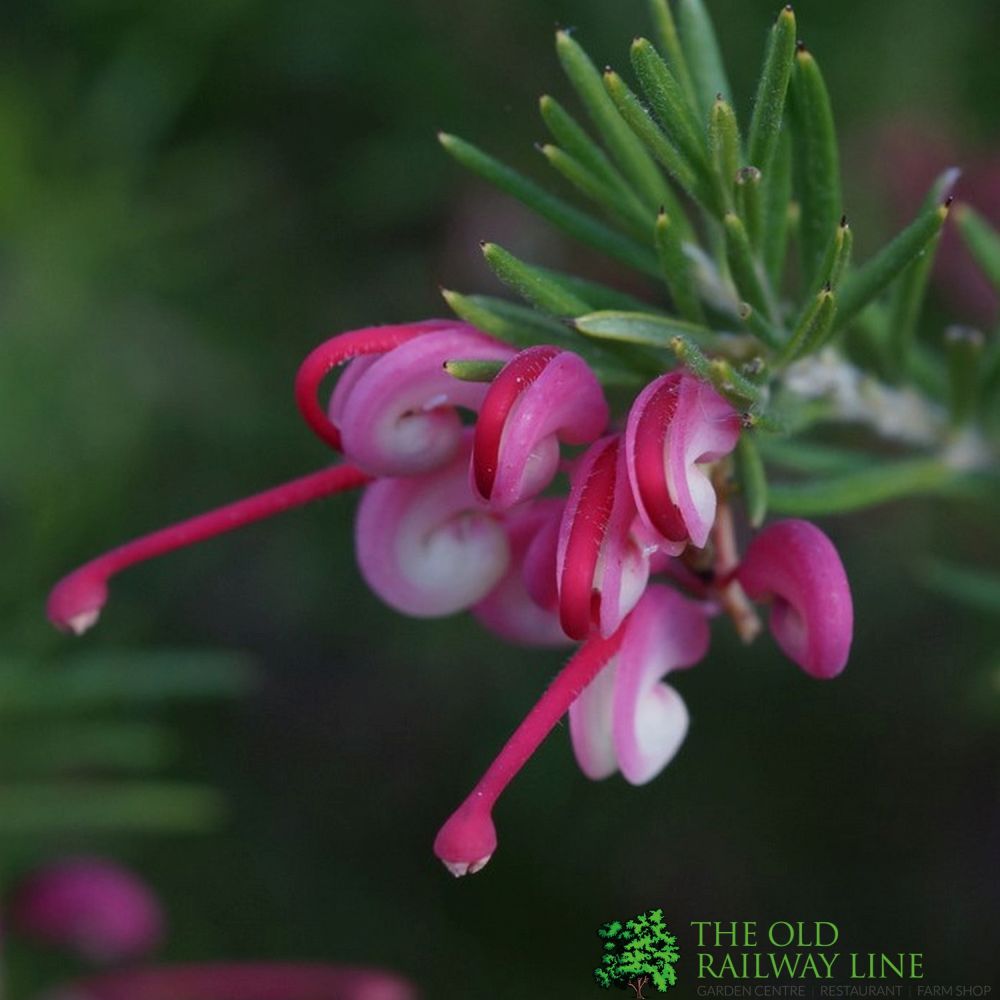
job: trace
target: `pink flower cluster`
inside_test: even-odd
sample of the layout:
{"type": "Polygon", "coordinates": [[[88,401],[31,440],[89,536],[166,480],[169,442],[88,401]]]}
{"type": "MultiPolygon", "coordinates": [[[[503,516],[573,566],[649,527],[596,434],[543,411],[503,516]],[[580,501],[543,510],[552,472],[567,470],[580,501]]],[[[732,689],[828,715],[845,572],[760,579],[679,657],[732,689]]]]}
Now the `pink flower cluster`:
{"type": "Polygon", "coordinates": [[[509,641],[538,646],[582,645],[437,837],[435,852],[455,875],[477,871],[497,846],[491,808],[503,789],[567,710],[574,753],[587,776],[600,779],[617,771],[635,785],[651,780],[674,756],[688,728],[685,704],[664,677],[703,659],[709,645],[709,618],[726,611],[747,639],[755,632],[752,601],[771,602],[770,628],[782,650],[814,678],[835,677],[846,665],[853,629],[851,596],[843,566],[827,536],[805,521],[774,522],[756,535],[740,559],[729,501],[720,504],[718,471],[739,440],[742,416],[711,386],[684,371],[669,371],[643,388],[619,425],[614,422],[600,382],[580,356],[544,344],[519,351],[461,322],[437,320],[353,331],[333,338],[309,354],[297,377],[296,399],[309,426],[349,461],[133,542],[95,559],[60,582],[49,597],[49,615],[57,625],[80,632],[94,622],[106,598],[108,577],[130,564],[330,493],[365,484],[356,520],[356,556],[365,581],[386,603],[405,614],[432,618],[468,609],[487,628],[509,641]],[[492,364],[490,381],[467,381],[450,374],[448,364],[492,364]],[[323,378],[346,363],[326,408],[318,400],[323,378]],[[568,478],[568,490],[558,491],[559,476],[568,478]]]}

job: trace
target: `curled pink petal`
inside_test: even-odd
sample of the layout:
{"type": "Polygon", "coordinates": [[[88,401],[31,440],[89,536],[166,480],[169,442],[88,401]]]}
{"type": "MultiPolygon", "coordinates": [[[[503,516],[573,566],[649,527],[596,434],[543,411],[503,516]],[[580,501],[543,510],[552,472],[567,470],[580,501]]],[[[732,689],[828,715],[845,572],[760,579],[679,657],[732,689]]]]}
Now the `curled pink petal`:
{"type": "Polygon", "coordinates": [[[474,443],[472,473],[476,489],[495,509],[504,510],[542,491],[556,474],[559,458],[558,439],[570,444],[586,444],[596,439],[606,427],[610,413],[599,381],[581,357],[573,353],[546,346],[533,346],[513,357],[490,385],[479,412],[474,443]]]}
{"type": "Polygon", "coordinates": [[[407,982],[390,973],[375,969],[317,964],[247,963],[206,963],[127,970],[75,983],[55,993],[52,1000],[160,1000],[417,1000],[417,991],[407,982]]]}
{"type": "Polygon", "coordinates": [[[644,523],[670,542],[681,543],[689,540],[699,548],[705,545],[714,519],[716,504],[715,490],[700,464],[715,461],[735,448],[740,429],[739,415],[711,386],[687,374],[671,372],[650,383],[637,398],[631,409],[626,430],[626,446],[629,473],[639,513],[644,523]]]}
{"type": "Polygon", "coordinates": [[[388,476],[416,475],[446,464],[458,449],[464,432],[456,407],[477,411],[488,391],[490,384],[457,380],[443,369],[447,360],[508,360],[514,350],[463,324],[453,328],[433,330],[413,338],[374,360],[360,358],[358,375],[349,370],[347,385],[331,399],[331,421],[339,426],[344,453],[369,474],[388,476]]]}
{"type": "Polygon", "coordinates": [[[503,521],[511,548],[511,559],[505,576],[489,594],[473,608],[473,614],[483,625],[509,641],[530,646],[559,647],[570,642],[560,625],[554,602],[544,606],[536,602],[526,583],[526,554],[530,551],[536,554],[530,573],[551,577],[551,593],[555,592],[555,559],[554,544],[546,541],[555,537],[563,505],[560,499],[548,499],[526,504],[508,513],[503,521]],[[547,566],[543,566],[538,553],[543,551],[547,543],[549,548],[547,566]],[[537,544],[540,531],[544,535],[541,547],[537,544]]]}
{"type": "Polygon", "coordinates": [[[698,663],[708,653],[709,631],[705,609],[665,586],[649,587],[630,618],[619,655],[613,707],[613,739],[619,767],[626,780],[635,785],[646,783],[657,775],[675,755],[688,731],[687,708],[675,690],[661,681],[668,672],[698,663]]]}
{"type": "Polygon", "coordinates": [[[94,962],[109,962],[145,956],[159,944],[163,935],[163,915],[158,899],[146,883],[122,866],[103,859],[82,857],[63,860],[40,869],[28,876],[16,887],[9,904],[9,920],[14,932],[42,943],[63,948],[94,962]]]}
{"type": "Polygon", "coordinates": [[[367,488],[359,506],[355,524],[356,549],[360,570],[370,588],[385,602],[401,612],[418,617],[444,616],[480,602],[503,578],[510,560],[510,546],[502,523],[472,493],[467,477],[471,436],[467,432],[464,445],[448,465],[427,475],[380,479],[367,488]]]}
{"type": "Polygon", "coordinates": [[[575,755],[583,773],[594,780],[604,779],[620,769],[626,780],[635,785],[646,783],[658,774],[675,755],[687,733],[688,717],[686,707],[675,690],[661,681],[672,670],[693,665],[704,657],[708,649],[709,633],[705,609],[664,586],[649,586],[625,625],[620,651],[570,708],[570,733],[575,755]]]}
{"type": "Polygon", "coordinates": [[[295,382],[295,394],[296,402],[305,421],[318,437],[338,451],[343,450],[339,429],[332,423],[318,399],[318,390],[325,377],[338,366],[354,358],[382,354],[415,337],[441,329],[451,329],[463,325],[450,320],[429,320],[421,322],[370,327],[351,331],[332,337],[311,351],[299,368],[295,382]]]}
{"type": "Polygon", "coordinates": [[[637,602],[647,582],[649,570],[648,555],[630,534],[636,512],[628,479],[620,436],[609,436],[597,441],[582,457],[573,473],[571,490],[562,521],[558,546],[557,570],[560,617],[563,629],[574,639],[585,639],[595,627],[604,636],[611,635],[637,602]]]}
{"type": "Polygon", "coordinates": [[[738,579],[753,600],[771,599],[770,629],[782,650],[809,674],[820,679],[834,678],[844,669],[849,655],[853,632],[853,605],[846,572],[833,544],[821,530],[807,521],[791,519],[770,524],[754,538],[738,571],[738,579]]]}

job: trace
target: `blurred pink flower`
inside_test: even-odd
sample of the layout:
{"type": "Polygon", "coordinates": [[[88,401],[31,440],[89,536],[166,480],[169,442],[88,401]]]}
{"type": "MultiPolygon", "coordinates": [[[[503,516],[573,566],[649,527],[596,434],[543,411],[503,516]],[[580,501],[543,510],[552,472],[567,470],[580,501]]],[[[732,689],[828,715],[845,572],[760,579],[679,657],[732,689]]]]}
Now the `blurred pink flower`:
{"type": "Polygon", "coordinates": [[[159,901],[148,885],[133,873],[116,863],[98,858],[81,857],[61,860],[32,872],[17,885],[9,902],[8,913],[11,929],[26,938],[74,952],[90,961],[104,963],[145,956],[157,947],[164,934],[164,919],[159,901]]]}

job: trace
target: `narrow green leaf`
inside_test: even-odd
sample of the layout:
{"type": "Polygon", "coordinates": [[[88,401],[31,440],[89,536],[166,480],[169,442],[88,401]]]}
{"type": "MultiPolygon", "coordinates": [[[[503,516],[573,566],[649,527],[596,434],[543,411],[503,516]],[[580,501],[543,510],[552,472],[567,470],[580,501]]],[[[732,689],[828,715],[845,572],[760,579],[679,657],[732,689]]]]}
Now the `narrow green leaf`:
{"type": "Polygon", "coordinates": [[[482,251],[488,264],[501,281],[539,309],[554,316],[573,316],[591,311],[591,307],[586,301],[569,292],[562,286],[537,269],[527,264],[494,243],[482,243],[482,251]]]}
{"type": "Polygon", "coordinates": [[[746,431],[740,436],[736,451],[736,468],[738,477],[741,484],[746,514],[751,527],[759,528],[766,516],[768,504],[768,485],[764,466],[753,435],[746,431]]]}
{"type": "Polygon", "coordinates": [[[790,4],[781,11],[770,33],[748,134],[748,151],[750,163],[764,173],[768,173],[777,142],[783,118],[786,96],[796,51],[796,20],[790,4]]]}
{"type": "MultiPolygon", "coordinates": [[[[678,185],[692,197],[704,203],[707,197],[697,176],[636,96],[617,73],[606,69],[603,79],[607,91],[626,122],[636,135],[651,151],[657,160],[668,172],[678,185]]],[[[662,203],[688,235],[692,232],[690,224],[673,191],[668,187],[668,196],[662,203]]]]}
{"type": "Polygon", "coordinates": [[[801,44],[796,52],[795,65],[789,90],[789,113],[798,195],[801,207],[800,239],[803,273],[806,285],[812,285],[828,242],[843,212],[837,139],[829,96],[819,66],[809,51],[801,44]]]}
{"type": "Polygon", "coordinates": [[[798,322],[789,341],[782,350],[776,363],[780,366],[787,364],[796,359],[819,349],[826,341],[833,328],[837,310],[837,305],[834,294],[829,287],[824,287],[805,310],[798,322]]]}
{"type": "Polygon", "coordinates": [[[657,219],[655,229],[655,239],[664,278],[674,304],[682,317],[692,323],[705,325],[705,316],[697,292],[694,281],[692,264],[683,247],[682,236],[674,222],[666,212],[661,212],[657,219]]]}
{"type": "Polygon", "coordinates": [[[439,139],[444,148],[461,164],[515,198],[575,238],[653,277],[659,277],[658,260],[652,251],[626,236],[618,233],[546,191],[535,183],[474,146],[455,136],[441,133],[439,139]]]}
{"type": "Polygon", "coordinates": [[[774,349],[779,349],[783,347],[786,341],[785,336],[763,315],[748,303],[742,302],[739,308],[739,318],[746,328],[759,340],[765,345],[774,349]]]}
{"type": "Polygon", "coordinates": [[[801,439],[783,439],[764,438],[759,441],[759,446],[766,463],[808,474],[840,474],[874,468],[876,461],[874,457],[855,451],[801,439]]]}
{"type": "Polygon", "coordinates": [[[900,277],[891,296],[887,344],[887,354],[885,366],[887,373],[901,375],[907,369],[927,288],[941,236],[939,231],[929,242],[925,251],[907,266],[900,277]]]}
{"type": "Polygon", "coordinates": [[[504,362],[496,361],[452,359],[444,363],[444,369],[446,373],[461,381],[488,383],[494,380],[504,366],[504,362]]]}
{"type": "Polygon", "coordinates": [[[949,399],[952,422],[957,426],[967,423],[978,405],[980,365],[986,341],[981,331],[967,326],[952,325],[945,332],[945,344],[948,360],[950,394],[949,399]]]}
{"type": "Polygon", "coordinates": [[[668,316],[655,314],[602,310],[579,316],[574,320],[573,327],[587,336],[601,339],[624,342],[671,350],[673,339],[680,335],[711,344],[717,336],[707,327],[668,316]]]}
{"type": "Polygon", "coordinates": [[[101,832],[128,833],[161,832],[202,832],[217,826],[225,816],[224,802],[216,791],[204,787],[173,782],[130,781],[96,783],[0,784],[0,835],[59,835],[101,832]]]}
{"type": "Polygon", "coordinates": [[[1000,234],[980,215],[968,204],[963,203],[956,208],[956,223],[960,233],[968,249],[995,289],[1000,293],[1000,234]]]}
{"type": "Polygon", "coordinates": [[[756,266],[753,253],[745,226],[736,213],[728,212],[724,218],[724,223],[726,254],[732,277],[740,297],[746,301],[755,309],[769,316],[771,315],[770,303],[756,266]]]}
{"type": "Polygon", "coordinates": [[[789,127],[785,126],[781,129],[768,177],[764,178],[763,202],[764,230],[762,256],[766,272],[774,289],[781,290],[787,254],[790,206],[792,195],[792,146],[789,127]]]}
{"type": "Polygon", "coordinates": [[[921,213],[913,222],[865,264],[848,274],[843,280],[839,297],[839,309],[838,326],[844,326],[872,301],[911,263],[924,253],[940,231],[947,216],[949,201],[921,213]]]}
{"type": "Polygon", "coordinates": [[[636,38],[631,45],[631,61],[642,88],[654,112],[672,140],[695,172],[704,172],[707,165],[707,142],[699,120],[689,104],[682,88],[652,44],[646,38],[636,38]]]}
{"type": "Polygon", "coordinates": [[[816,516],[847,513],[884,503],[917,495],[929,495],[941,492],[953,484],[957,474],[936,459],[915,459],[895,462],[882,462],[874,467],[837,477],[794,484],[770,484],[770,507],[773,512],[793,516],[816,516]]]}
{"type": "Polygon", "coordinates": [[[556,46],[558,57],[569,80],[574,87],[608,148],[625,175],[635,187],[638,194],[653,208],[663,203],[667,196],[663,177],[643,145],[624,121],[606,92],[599,72],[581,46],[564,29],[556,33],[556,46]]]}
{"type": "Polygon", "coordinates": [[[737,212],[743,221],[752,247],[756,249],[761,246],[763,235],[763,211],[761,191],[761,171],[754,166],[740,168],[736,175],[736,202],[737,212]]]}
{"type": "Polygon", "coordinates": [[[687,55],[689,68],[698,97],[701,120],[707,120],[714,101],[719,93],[731,99],[732,93],[725,73],[724,66],[715,33],[707,10],[702,0],[679,0],[677,7],[677,22],[684,51],[687,55]]]}
{"type": "Polygon", "coordinates": [[[576,334],[571,328],[530,308],[492,297],[479,295],[466,296],[450,290],[442,289],[442,294],[449,306],[457,316],[481,330],[518,347],[548,344],[576,352],[584,358],[603,382],[609,385],[635,386],[660,369],[646,357],[639,358],[626,352],[617,352],[611,347],[605,349],[576,334]]]}
{"type": "Polygon", "coordinates": [[[624,192],[608,184],[559,147],[549,144],[537,147],[552,167],[578,190],[593,201],[640,240],[648,231],[652,215],[631,191],[624,192]]]}
{"type": "Polygon", "coordinates": [[[742,407],[756,403],[762,398],[763,390],[735,371],[727,360],[719,358],[709,359],[693,341],[683,334],[672,337],[669,345],[679,362],[687,368],[697,377],[712,384],[720,393],[736,405],[742,407]]]}
{"type": "Polygon", "coordinates": [[[846,273],[850,263],[853,246],[853,234],[845,214],[840,220],[830,239],[811,291],[811,295],[817,295],[825,285],[836,291],[846,273]]]}
{"type": "Polygon", "coordinates": [[[923,568],[922,574],[925,584],[932,589],[955,600],[988,614],[1000,614],[1000,576],[995,572],[952,563],[934,559],[927,562],[923,568]]]}
{"type": "Polygon", "coordinates": [[[735,113],[731,104],[720,96],[714,101],[709,118],[708,133],[708,143],[711,160],[719,180],[727,210],[734,208],[734,187],[742,159],[742,142],[735,113]]]}
{"type": "Polygon", "coordinates": [[[648,311],[651,307],[650,303],[627,293],[600,283],[537,265],[530,265],[536,272],[559,285],[568,293],[587,303],[591,310],[604,309],[648,311]]]}
{"type": "Polygon", "coordinates": [[[650,0],[650,13],[656,32],[656,36],[674,74],[684,91],[691,108],[696,112],[698,107],[698,98],[670,6],[669,0],[650,0]]]}
{"type": "Polygon", "coordinates": [[[557,100],[547,95],[540,97],[539,106],[540,112],[545,123],[558,144],[594,174],[610,185],[615,186],[622,190],[631,190],[628,184],[600,147],[591,138],[584,129],[557,100]]]}

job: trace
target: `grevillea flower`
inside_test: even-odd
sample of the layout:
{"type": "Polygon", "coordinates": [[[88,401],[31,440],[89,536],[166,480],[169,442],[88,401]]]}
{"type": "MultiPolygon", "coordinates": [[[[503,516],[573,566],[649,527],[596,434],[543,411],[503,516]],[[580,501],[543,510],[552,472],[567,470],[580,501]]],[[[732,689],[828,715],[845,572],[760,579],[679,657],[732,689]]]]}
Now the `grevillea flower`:
{"type": "Polygon", "coordinates": [[[824,680],[837,676],[847,664],[853,633],[853,607],[847,576],[836,549],[824,533],[811,523],[801,520],[786,520],[770,524],[754,538],[738,571],[739,579],[749,596],[755,600],[771,600],[770,629],[782,650],[811,676],[824,680]]]}
{"type": "Polygon", "coordinates": [[[472,492],[468,475],[471,434],[466,432],[463,445],[449,464],[426,475],[381,479],[367,487],[356,518],[356,551],[361,572],[371,589],[393,608],[417,617],[443,616],[470,607],[485,598],[502,579],[510,562],[510,545],[503,525],[472,492]]]}
{"type": "Polygon", "coordinates": [[[705,545],[714,520],[717,501],[715,491],[702,466],[730,454],[737,442],[740,429],[739,414],[710,386],[689,375],[673,371],[651,382],[637,397],[630,411],[626,431],[626,450],[629,474],[639,515],[647,526],[679,552],[689,540],[699,548],[705,545]]]}
{"type": "Polygon", "coordinates": [[[572,445],[588,444],[596,439],[607,427],[609,413],[600,382],[582,359],[574,353],[543,345],[523,350],[504,367],[489,387],[476,424],[473,457],[473,481],[478,492],[496,510],[506,510],[525,499],[535,496],[552,481],[560,461],[559,440],[572,445]]]}
{"type": "Polygon", "coordinates": [[[650,586],[628,619],[619,652],[569,708],[570,735],[578,763],[587,776],[598,781],[619,770],[627,781],[638,786],[651,780],[670,762],[682,743],[688,728],[688,712],[678,693],[661,679],[673,670],[692,666],[706,655],[710,639],[705,607],[664,586],[650,586]]]}
{"type": "Polygon", "coordinates": [[[571,489],[562,521],[558,545],[557,566],[560,620],[567,635],[578,640],[585,639],[595,628],[605,637],[614,632],[641,596],[649,575],[649,557],[631,531],[637,513],[628,480],[621,435],[604,437],[588,449],[573,472],[571,489]]]}
{"type": "Polygon", "coordinates": [[[159,901],[147,884],[134,874],[116,863],[97,858],[73,858],[48,865],[32,873],[16,886],[9,904],[9,921],[14,932],[38,942],[72,951],[88,960],[101,963],[143,957],[157,947],[163,937],[164,921],[159,901]]]}
{"type": "Polygon", "coordinates": [[[51,1000],[417,1000],[417,991],[403,979],[382,970],[320,964],[244,963],[236,964],[211,963],[132,969],[82,981],[62,988],[51,995],[51,1000]]]}

